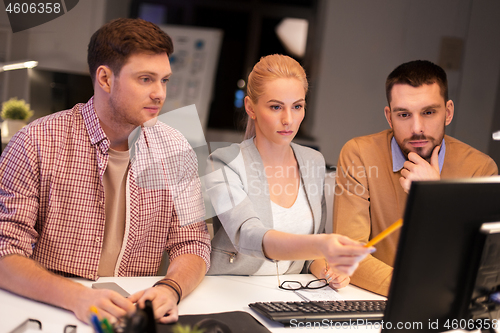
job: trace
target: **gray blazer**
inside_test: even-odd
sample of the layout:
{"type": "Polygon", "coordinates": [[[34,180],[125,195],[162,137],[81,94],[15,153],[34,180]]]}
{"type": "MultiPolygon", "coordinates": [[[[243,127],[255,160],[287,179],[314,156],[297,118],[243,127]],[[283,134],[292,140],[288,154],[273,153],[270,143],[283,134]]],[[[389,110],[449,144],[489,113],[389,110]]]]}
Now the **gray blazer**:
{"type": "MultiPolygon", "coordinates": [[[[255,273],[267,259],[263,253],[262,242],[264,234],[269,230],[273,229],[273,221],[269,188],[261,157],[251,138],[238,144],[215,150],[208,158],[207,174],[205,181],[207,191],[218,218],[214,218],[214,237],[212,241],[211,266],[207,274],[212,275],[222,274],[251,275],[255,273]]],[[[322,154],[312,149],[291,143],[292,148],[299,166],[300,174],[306,195],[313,214],[313,227],[314,233],[323,233],[325,228],[326,208],[324,193],[325,163],[322,154]]],[[[304,261],[294,261],[286,273],[300,273],[304,267],[304,261]]]]}

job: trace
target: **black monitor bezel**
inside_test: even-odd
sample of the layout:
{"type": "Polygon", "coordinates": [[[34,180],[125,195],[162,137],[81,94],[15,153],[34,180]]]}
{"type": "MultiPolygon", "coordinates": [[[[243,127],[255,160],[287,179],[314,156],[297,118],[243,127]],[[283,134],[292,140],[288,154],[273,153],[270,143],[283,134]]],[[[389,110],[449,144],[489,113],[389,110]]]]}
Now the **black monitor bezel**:
{"type": "Polygon", "coordinates": [[[405,332],[434,332],[446,330],[443,325],[449,320],[466,318],[470,299],[473,289],[481,252],[477,244],[478,231],[483,223],[500,221],[500,177],[491,177],[430,182],[414,182],[409,193],[404,218],[404,224],[401,231],[384,321],[382,332],[394,331],[397,324],[409,325],[420,322],[422,326],[417,329],[405,328],[405,332]],[[432,325],[438,319],[438,329],[433,329],[432,325]]]}

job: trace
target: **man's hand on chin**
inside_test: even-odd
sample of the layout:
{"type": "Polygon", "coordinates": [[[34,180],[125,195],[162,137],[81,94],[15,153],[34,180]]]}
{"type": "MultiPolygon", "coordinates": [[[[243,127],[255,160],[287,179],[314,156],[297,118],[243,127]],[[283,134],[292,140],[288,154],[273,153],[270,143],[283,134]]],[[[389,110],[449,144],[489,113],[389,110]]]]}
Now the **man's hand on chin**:
{"type": "Polygon", "coordinates": [[[405,162],[402,170],[401,171],[401,176],[399,180],[401,185],[406,193],[409,192],[412,180],[413,181],[432,180],[440,180],[440,173],[438,157],[440,146],[436,146],[433,151],[431,157],[430,164],[424,159],[416,153],[412,152],[408,153],[408,161],[405,162]]]}

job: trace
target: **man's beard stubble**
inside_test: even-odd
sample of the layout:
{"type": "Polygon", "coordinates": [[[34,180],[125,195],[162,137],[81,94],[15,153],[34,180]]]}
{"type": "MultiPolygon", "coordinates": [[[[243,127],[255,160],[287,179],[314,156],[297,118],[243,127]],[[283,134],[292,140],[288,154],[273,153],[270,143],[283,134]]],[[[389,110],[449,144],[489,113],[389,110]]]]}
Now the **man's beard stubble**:
{"type": "Polygon", "coordinates": [[[412,137],[403,140],[403,144],[399,145],[407,160],[409,152],[414,152],[424,159],[429,161],[435,148],[441,144],[442,139],[438,141],[434,137],[423,135],[424,134],[418,135],[414,134],[412,137]],[[432,148],[424,152],[424,147],[417,147],[412,150],[405,148],[409,141],[428,141],[433,144],[432,148]]]}

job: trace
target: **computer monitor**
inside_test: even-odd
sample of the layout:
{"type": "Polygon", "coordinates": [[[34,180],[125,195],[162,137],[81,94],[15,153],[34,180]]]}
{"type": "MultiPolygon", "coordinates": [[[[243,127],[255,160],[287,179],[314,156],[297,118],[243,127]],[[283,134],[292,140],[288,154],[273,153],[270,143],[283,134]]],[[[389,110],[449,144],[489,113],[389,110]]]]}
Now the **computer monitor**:
{"type": "Polygon", "coordinates": [[[479,278],[475,287],[483,250],[485,236],[479,230],[484,223],[500,221],[500,178],[494,177],[450,181],[428,182],[414,182],[409,194],[404,217],[404,223],[401,231],[390,290],[382,328],[382,332],[404,331],[409,332],[439,332],[455,329],[470,329],[469,318],[470,303],[472,296],[477,297],[487,289],[498,289],[500,282],[500,245],[496,240],[488,249],[490,255],[495,256],[496,274],[482,282],[479,278]]]}

